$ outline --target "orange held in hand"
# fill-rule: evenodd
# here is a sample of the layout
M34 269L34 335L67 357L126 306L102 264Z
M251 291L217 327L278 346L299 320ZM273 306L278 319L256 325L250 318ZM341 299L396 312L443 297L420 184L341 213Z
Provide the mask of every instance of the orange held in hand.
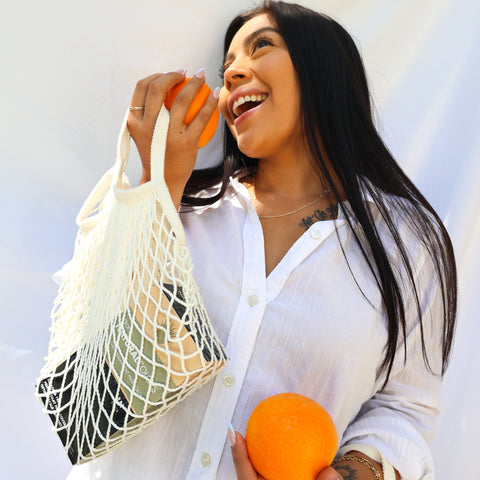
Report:
M203 106L211 91L211 89L205 84L204 84L193 100L187 113L184 122L189 125ZM203 147L211 140L215 133L218 125L219 117L218 107L212 115L200 137L199 142L199 148ZM172 88L167 94L164 103L166 108L170 111L175 98L180 91L188 82L191 78L186 77L183 81Z
M246 442L249 457L256 471L267 480L314 480L321 470L330 465L337 450L337 433L333 421L324 408L314 401L305 396L293 393L282 393L270 397L259 403L252 413L247 423L246 434Z

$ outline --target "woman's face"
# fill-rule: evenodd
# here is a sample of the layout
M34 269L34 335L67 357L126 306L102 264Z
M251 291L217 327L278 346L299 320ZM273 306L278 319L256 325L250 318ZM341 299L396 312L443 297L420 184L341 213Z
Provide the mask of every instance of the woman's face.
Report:
M268 15L262 14L251 19L241 27L232 40L225 59L224 70L224 85L221 90L219 104L220 110L238 144L239 149L247 156L255 158L268 158L290 147L297 148L302 139L300 116L300 95L297 77L286 45Z

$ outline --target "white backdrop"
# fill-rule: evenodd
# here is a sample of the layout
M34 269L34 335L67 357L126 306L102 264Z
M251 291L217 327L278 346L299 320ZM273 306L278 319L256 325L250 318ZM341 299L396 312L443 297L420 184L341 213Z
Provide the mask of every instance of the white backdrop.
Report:
M11 480L55 480L64 478L70 467L46 416L33 396L34 384L47 349L50 307L57 289L49 277L71 256L75 230L74 218L82 202L101 174L113 163L117 132L137 79L150 73L187 67L191 74L206 66L209 86L217 87L223 32L233 15L255 3L249 0L223 0L127 0L16 0L2 6L0 24L1 74L0 156L2 185L0 196L0 361L2 384L0 402L0 477ZM480 332L479 316L480 224L480 99L479 34L480 2L473 0L315 0L300 2L334 16L351 32L361 46L375 99L381 132L397 159L435 206L451 232L458 258L461 290L459 324L452 364L445 378L444 405L438 434L432 446L439 479L464 478L480 479L478 445L480 386L479 376L480 354L476 347ZM201 162L217 162L220 157L220 135L201 154Z

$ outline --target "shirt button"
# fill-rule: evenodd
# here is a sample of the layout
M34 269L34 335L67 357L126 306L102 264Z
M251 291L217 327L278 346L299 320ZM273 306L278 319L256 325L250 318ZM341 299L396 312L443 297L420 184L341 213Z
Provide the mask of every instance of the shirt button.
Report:
M259 299L258 296L254 295L250 295L248 298L248 303L250 306L254 306L258 303Z
M234 386L235 380L234 376L230 374L226 374L224 377L224 384L228 387Z
M211 462L211 458L209 454L207 453L203 453L201 457L201 462L204 467L205 467L209 466Z
M321 234L319 230L313 229L310 234L312 239L318 240L321 236Z

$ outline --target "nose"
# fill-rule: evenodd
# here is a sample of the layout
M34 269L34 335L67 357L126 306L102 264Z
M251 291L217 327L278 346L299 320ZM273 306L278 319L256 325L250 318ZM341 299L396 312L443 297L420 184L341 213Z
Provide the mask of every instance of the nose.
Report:
M250 79L252 75L252 73L245 61L243 61L239 58L237 58L227 68L224 73L224 81L226 88L230 90L232 86L246 81Z

